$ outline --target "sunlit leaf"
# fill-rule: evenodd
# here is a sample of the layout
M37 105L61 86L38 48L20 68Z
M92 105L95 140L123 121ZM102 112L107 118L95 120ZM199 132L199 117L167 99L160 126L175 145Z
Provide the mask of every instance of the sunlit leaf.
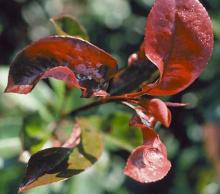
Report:
M25 94L30 92L40 79L51 77L65 81L69 87L80 87L83 91L83 96L88 96L100 90L106 90L109 80L114 74L117 68L117 61L104 51L87 42L80 39L68 36L50 36L35 42L28 46L19 53L13 61L10 67L8 82L6 92L24 93Z
M185 1L179 0L156 0L156 1L148 17L146 26L144 46L146 56L153 62L160 72L160 78L154 84L146 85L142 88L146 93L152 95L169 95L177 93L189 86L201 73L205 67L212 52L213 44L213 38L212 25L208 14L202 4L197 0L189 0Z
M61 15L63 16L54 17L49 20L53 23L53 24L58 35L69 35L79 37L85 40L89 40L88 34L87 33L85 29L77 22L77 20L72 17L68 15Z
M63 147L51 148L43 150L33 155L30 159L28 163L27 171L23 183L20 185L19 192L23 192L34 187L55 182L66 179L74 175L78 174L95 163L102 153L103 147L102 139L101 135L94 131L86 130L82 130L80 138L80 144L73 148L68 147L70 146Z

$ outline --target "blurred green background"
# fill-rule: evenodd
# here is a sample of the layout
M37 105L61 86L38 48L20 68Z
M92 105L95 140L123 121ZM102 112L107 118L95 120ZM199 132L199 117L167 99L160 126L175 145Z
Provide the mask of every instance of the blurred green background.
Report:
M18 51L30 42L55 33L53 27L49 21L50 17L62 14L69 14L73 16L83 24L88 32L92 43L113 54L119 60L119 67L125 66L129 55L137 50L143 39L144 28L147 15L153 3L153 0L6 0L0 0L0 140L0 194L15 194L19 184L24 176L25 164L21 162L22 143L20 136L25 144L25 148L33 153L42 148L50 146L48 139L54 124L60 117L60 110L69 111L92 100L86 99L81 99L79 90L73 90L65 95L65 88L62 82L51 79L45 82L40 82L30 95L7 94L2 94L6 86L8 71L8 65ZM122 171L131 150L141 142L139 130L128 128L128 122L132 113L122 106L110 104L101 106L86 113L79 118L81 123L101 131L105 134L105 151L101 158L95 166L67 181L37 188L25 193L30 194L146 194L220 194L220 66L220 0L201 0L202 4L206 7L212 19L215 37L215 43L213 55L205 71L199 79L185 91L177 95L163 99L176 102L188 102L192 106L185 108L171 108L173 117L171 126L168 130L158 125L158 130L163 141L167 145L168 156L172 163L172 168L168 175L161 181L150 184L140 184L124 176ZM60 125L60 129L68 132L71 127L71 121L67 121Z

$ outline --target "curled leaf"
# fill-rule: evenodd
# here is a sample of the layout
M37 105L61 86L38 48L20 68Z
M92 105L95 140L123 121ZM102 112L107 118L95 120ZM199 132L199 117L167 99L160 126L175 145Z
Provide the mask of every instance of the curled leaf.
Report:
M97 161L101 154L103 149L103 144L101 135L94 131L82 130L80 137L80 144L78 140L79 131L78 129L71 135L73 135L63 147L59 147L46 149L36 153L37 154L32 155L28 163L26 174L22 184L21 184L19 188L19 192L23 192L28 190L34 187L55 182L66 179L83 171L92 165Z
M30 92L40 79L43 79L49 77L53 77L57 79L63 80L71 87L79 87L82 89L84 96L88 96L97 91L107 89L109 80L114 74L117 68L117 64L116 60L104 51L100 49L88 42L81 39L68 36L49 36L33 43L22 50L13 61L10 67L8 82L6 92L24 93L25 94Z
M63 16L53 17L50 20L54 26L56 31L58 35L69 35L79 37L83 39L88 41L89 39L88 35L86 31L77 21L77 20L72 17L68 15L61 15Z
M159 99L152 99L148 100L141 100L139 103L140 106L135 106L129 103L125 102L123 103L130 107L134 109L136 112L136 113L132 118L130 122L130 125L137 127L141 127L143 123L145 125L143 126L150 128L154 128L155 125L157 121L161 122L165 127L169 127L171 122L171 113L167 106L164 102ZM138 118L139 116L139 120Z
M191 84L201 73L207 64L212 52L213 44L213 38L212 25L208 14L202 4L197 0L184 0L186 1L178 0L156 0L154 5L148 17L145 34L144 47L147 58L153 62L160 72L160 78L153 84L147 84L142 88L148 95L170 95L175 94L183 90Z
M148 114L152 116L158 121L162 123L165 127L169 127L171 122L171 113L167 106L162 100L158 99L152 99L143 102L142 105L146 110Z
M143 145L136 148L131 154L128 159L125 167L124 170L125 175L126 175L139 182L144 183L154 182L159 180L166 176L171 167L171 163L170 162L167 158L167 153L165 145L160 140L158 135L152 130L147 128L146 128L144 129L143 130L144 139L144 144Z

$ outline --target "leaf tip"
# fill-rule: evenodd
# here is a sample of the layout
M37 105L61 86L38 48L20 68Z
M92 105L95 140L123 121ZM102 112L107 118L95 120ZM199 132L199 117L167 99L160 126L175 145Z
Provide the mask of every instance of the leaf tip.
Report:
M18 189L18 194L23 193L23 192L27 191L27 187L25 185L21 184Z
M32 183L36 180L32 179L28 180L27 179L23 179L23 180L20 184L18 190L18 194L25 192L37 186L38 186L40 185L36 185Z

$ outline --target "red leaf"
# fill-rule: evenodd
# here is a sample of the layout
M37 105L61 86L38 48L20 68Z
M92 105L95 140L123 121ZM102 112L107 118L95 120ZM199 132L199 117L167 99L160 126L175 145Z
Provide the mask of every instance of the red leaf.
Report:
M128 176L139 182L144 183L154 182L159 180L166 176L171 167L171 163L170 162L167 158L167 153L165 145L160 140L158 135L152 130L147 128L146 127L143 131L145 140L144 145L138 147L132 152L127 161L126 165L124 169L124 173Z
M212 25L209 17L205 9L198 0L156 0L156 1L148 17L146 28L144 45L146 56L153 62L160 72L160 79L154 84L149 84L144 86L142 90L146 90L149 95L171 95L180 92L191 84L201 73L205 67L212 52L213 44L213 38Z
M6 92L29 93L39 80L49 77L53 77L57 79L63 80L71 87L80 87L88 93L91 93L106 89L108 80L113 76L117 68L117 64L116 60L104 51L98 48L86 41L74 37L66 36L50 36L35 42L28 46L19 53L11 64Z
M169 127L171 122L171 113L167 106L164 102L159 99L152 99L150 100L143 100L138 104L142 107L137 107L132 105L129 103L125 103L126 105L131 107L132 108L136 111L137 115L136 114L132 117L130 121L130 125L141 128L142 124L144 124L143 126L151 128L155 128L154 127L157 121L161 122L165 127ZM139 116L139 120L138 118Z
M171 122L171 113L167 106L164 102L159 99L152 99L148 101L145 101L141 104L145 107L148 114L153 116L156 120L162 123L165 127L169 127Z

